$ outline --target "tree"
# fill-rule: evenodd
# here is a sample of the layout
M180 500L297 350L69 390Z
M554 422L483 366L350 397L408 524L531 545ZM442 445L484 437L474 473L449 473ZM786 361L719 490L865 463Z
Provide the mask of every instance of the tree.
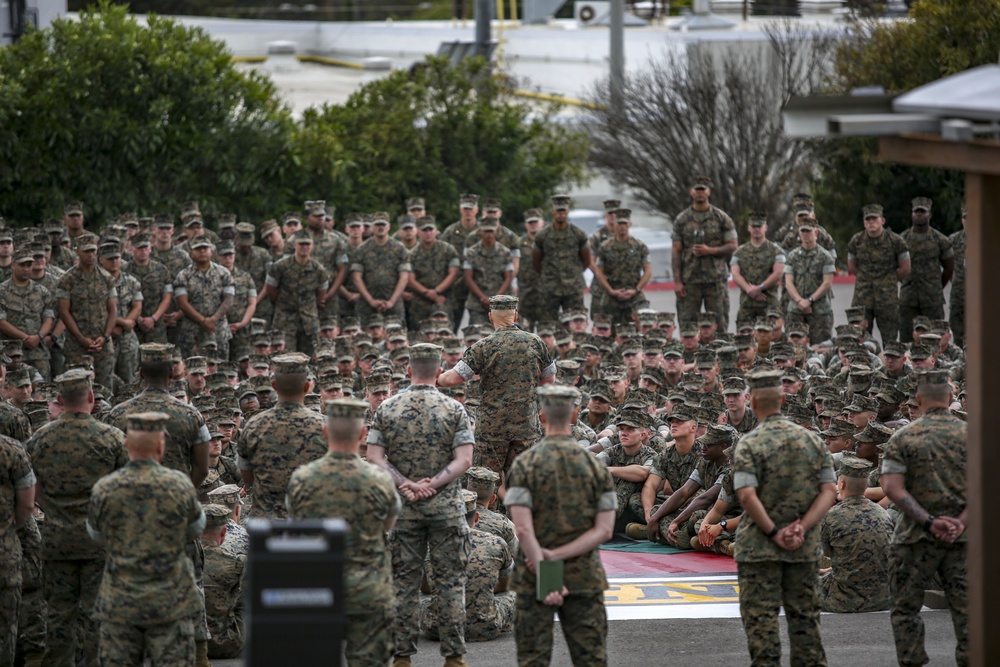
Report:
M885 23L861 20L855 23L838 50L834 92L844 94L857 87L879 86L889 93L900 93L976 66L995 62L997 57L997 36L1000 32L1000 0L917 0L909 13L909 20ZM860 229L861 208L865 203L880 202L885 209L888 224L898 231L910 226L910 200L916 196L929 196L935 199L933 225L947 232L959 228L965 178L961 172L937 169L916 168L876 162L877 146L874 139L853 139L826 143L821 160L821 174L816 191L818 206L831 221L829 226L841 242Z
M590 161L613 182L631 189L640 201L668 215L675 215L690 204L689 186L694 176L704 174L714 183L712 202L737 218L751 211L766 211L773 222L785 220L792 195L806 185L814 170L815 143L786 138L779 109L793 95L809 94L821 88L832 63L833 37L785 21L769 28L769 38L756 53L744 44L738 50L714 51L695 48L683 53L670 52L645 70L626 76L621 112L610 105L610 81L605 79L588 98L596 105L588 114L592 146Z
M64 199L83 200L91 222L122 211L177 211L180 202L190 197L199 198L205 211L234 211L253 217L283 209L293 194L284 185L297 179L288 148L295 124L267 77L235 69L225 45L199 30L151 14L143 26L127 13L127 8L105 4L81 14L78 21L59 19L45 30L29 33L15 45L0 50L0 208L6 217L30 223L61 213Z
M519 218L523 209L543 205L557 187L582 180L588 142L583 132L552 122L557 105L533 105L513 96L513 86L506 77L490 74L485 60L471 57L453 68L447 59L432 57L408 71L399 71L362 87L343 104L308 110L302 118L302 134L323 137L341 149L335 179L327 168L313 168L305 191L327 193L345 209L359 211L388 210L392 214L404 212L406 197L423 196L432 215L454 210L460 194L470 192L503 199L507 219Z

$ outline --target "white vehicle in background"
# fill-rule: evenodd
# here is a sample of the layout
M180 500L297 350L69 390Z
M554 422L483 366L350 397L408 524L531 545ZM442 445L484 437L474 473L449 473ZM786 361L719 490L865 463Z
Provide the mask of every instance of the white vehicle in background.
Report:
M631 235L646 244L650 252L650 261L652 268L654 281L667 280L672 278L671 265L672 235L666 230L632 226ZM575 209L570 212L569 221L586 232L588 236L604 225L604 216L602 211L590 209ZM585 276L588 286L593 278L592 273L587 269Z

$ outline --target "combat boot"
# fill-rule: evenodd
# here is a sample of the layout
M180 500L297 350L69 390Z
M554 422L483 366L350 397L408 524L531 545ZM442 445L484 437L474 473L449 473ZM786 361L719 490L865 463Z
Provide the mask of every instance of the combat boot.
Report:
M207 639L204 641L196 641L196 654L195 667L212 667L207 655L208 645Z
M464 661L464 657L460 655L450 656L445 658L444 667L470 667L468 663Z
M392 667L410 667L411 663L410 656L398 655L400 656L394 656L392 664Z
M732 557L734 556L734 546L732 542L728 540L722 540L714 545L716 549L717 553L727 556Z
M646 525L634 522L626 524L626 535L630 538L636 540L641 540L648 539L648 533Z

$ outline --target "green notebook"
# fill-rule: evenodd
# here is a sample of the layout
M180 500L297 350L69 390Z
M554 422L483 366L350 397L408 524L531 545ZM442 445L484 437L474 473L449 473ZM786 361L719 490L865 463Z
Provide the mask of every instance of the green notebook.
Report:
M561 592L564 586L564 561L544 560L538 563L536 578L536 600L543 601L550 592Z

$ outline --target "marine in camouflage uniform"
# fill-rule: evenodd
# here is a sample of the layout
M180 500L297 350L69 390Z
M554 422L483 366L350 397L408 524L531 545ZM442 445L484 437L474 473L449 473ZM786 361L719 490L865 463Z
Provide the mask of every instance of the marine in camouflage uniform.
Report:
M543 311L543 291L541 287L541 274L535 270L533 264L530 260L533 251L535 235L544 223L540 209L530 209L524 213L525 223L528 232L519 240L520 255L529 259L520 264L517 277L518 294L520 301L520 311L526 328L531 330L541 323L552 318ZM591 287L592 303L595 296Z
M910 256L910 273L902 281L899 295L900 307L900 319L899 338L901 342L912 343L913 319L920 315L939 320L944 319L944 287L953 277L955 261L953 248L947 236L930 226L930 215L931 199L919 197L913 200L913 225L900 235L909 250Z
M136 278L139 282L144 296L141 317L151 319L159 308L164 296L173 293L172 279L177 274L172 274L165 264L150 258L141 266L134 257L131 262L123 266L123 271ZM140 344L145 343L167 343L167 332L165 323L161 320L157 321L152 329L146 333L137 327L136 332Z
M740 608L752 664L780 665L781 649L778 621L778 607L784 607L789 630L792 660L796 664L824 665L826 659L819 632L818 563L820 556L820 531L806 525L798 548L779 547L778 542L785 534L779 529L801 519L817 502L826 510L835 500L834 475L831 455L819 437L789 421L778 412L779 405L775 402L773 414L767 412L755 401L754 408L761 420L760 425L740 440L733 457L734 488L744 505L749 505L741 492L745 489L753 492L762 505L764 525L759 524L749 510L744 514L738 529L734 556L738 570ZM761 390L761 400L775 401L781 386L781 371L761 370L748 376L753 401Z
M487 247L483 242L477 243L465 250L462 267L465 273L467 287L471 280L487 298L502 294L506 294L509 290L513 275L513 263L510 251L506 246L494 241L491 247ZM480 325L489 323L488 310L470 287L465 306L469 313L470 324ZM496 230L496 224L489 224L484 228Z
M234 296L232 306L227 313L227 319L230 323L230 328L241 324L247 316L247 312L250 307L250 299L254 299L254 310L250 317L256 317L256 307L259 302L257 289L253 276L233 264L231 270L233 278ZM247 357L253 353L250 335L250 321L248 320L242 327L232 332L232 338L229 342L229 361L239 361L241 357ZM219 252L222 263L230 261L227 257L234 252L233 246L229 245L225 241L220 244Z
M888 570L888 550L893 527L892 521L884 509L864 496L864 488L858 493L851 493L841 487L842 500L825 515L821 524L821 540L824 556L830 559L832 570L820 576L820 608L825 612L848 613L883 611L891 605ZM841 480L860 478L862 485L867 486L871 465L868 461L854 457L841 459L839 473Z
M941 580L951 614L957 640L955 657L958 665L969 665L968 644L968 582L966 566L966 533L962 532L951 542L936 537L932 530L938 530L941 522L934 517L964 518L967 505L966 471L967 457L967 427L965 422L952 415L948 408L952 396L946 386L948 379L946 371L932 371L921 374L918 379L918 397L930 384L942 393L932 401L925 400L925 412L919 419L895 432L884 447L881 469L882 486L889 491L893 480L899 478L906 493L903 497L890 496L901 510L892 538L889 555L890 584L894 599L890 616L899 664L922 665L929 661L924 645L924 625L920 615L925 587L937 574Z
M209 259L205 267L199 268L196 264L182 270L174 279L174 298L178 300L186 299L188 304L203 320L197 321L186 314L178 322L176 343L185 358L193 355L196 348L209 340L216 341L221 358L228 359L228 341L232 336L226 315L231 305L235 290L231 273L224 267L211 261L209 253ZM207 329L200 323L215 317L219 313L214 332ZM206 240L200 238L192 242L192 251L196 253L205 247Z
M125 386L135 382L139 356L139 342L136 332L136 323L133 322L133 328L129 329L117 324L114 336L115 360L115 373ZM141 305L144 301L141 285L137 278L121 270L120 263L117 268L117 275L107 268L113 279L117 296L117 317L124 320L138 303L141 315ZM120 245L104 245L100 251L101 259L107 261L121 258Z
M434 239L430 245L425 245L422 237L435 228L432 218L422 218L419 222L421 241L410 253L411 273L410 285L413 295L407 307L407 325L410 331L418 331L420 322L429 318L431 313L438 308L444 308L450 315L454 309L454 297L457 283L462 282L462 278L458 275L461 270L461 260L455 247L438 239ZM456 274L450 286L439 293L435 290L446 281L451 274ZM423 294L430 290L434 290L434 294L430 299ZM444 298L444 303L437 303L437 298ZM414 282L422 289L415 289ZM457 327L461 322L451 324Z
M597 228L588 238L588 243L592 259L591 271L595 273L596 260L599 249L604 242L614 237L615 212L621 207L621 200L605 200L603 204L604 208L604 225ZM589 287L591 298L591 318L600 313L606 297L606 293L603 287L598 281L594 280ZM530 247L528 251L530 257Z
M204 508L206 519L205 531L200 539L204 552L204 591L207 622L210 634L207 649L208 658L239 658L244 642L244 600L242 585L247 559L245 555L234 555L225 550L219 541L225 539L221 532L229 523L229 509L221 505L210 504Z
M645 517L642 510L641 493L644 482L634 482L613 476L617 503L616 519L618 523L639 521ZM601 461L609 468L621 468L633 465L651 469L656 453L649 447L641 444L634 453L629 454L621 443L617 443L603 450L596 458Z
M392 655L392 627L393 605L392 565L384 526L400 513L401 502L392 478L384 471L363 461L358 455L356 443L351 443L353 451L345 451L341 442L324 456L295 470L288 484L287 505L289 515L297 519L343 518L348 522L347 557L344 567L344 587L348 597L343 606L347 619L346 654L349 664L387 665ZM338 399L327 404L327 419L362 421L367 410L367 403L356 399Z
M965 306L966 284L966 232L964 226L966 222L966 214L963 208L962 217L963 229L953 233L948 238L951 243L954 254L955 266L949 300L949 319L956 346L963 346L965 341Z
M741 289L739 297L739 306L736 322L755 322L766 317L767 313L779 309L780 281L772 286L761 289L765 282L775 270L776 265L786 263L786 253L782 246L766 239L767 223L766 216L759 214L751 214L746 224L751 231L751 240L739 246L729 261L734 280ZM759 292L763 299L756 299L742 287L737 279L738 274L755 293ZM754 227L761 232L760 242L753 238L755 232ZM800 245L796 226L794 249Z
M68 270L60 280L55 295L59 302L60 318L68 329L64 344L64 353L67 365L81 364L85 355L92 356L96 382L106 387L112 387L115 361L114 346L111 339L117 295L112 277L96 263L97 238L89 234L77 250L82 262ZM103 340L103 345L96 353L77 338L74 331L78 332L81 338L92 342Z
M18 636L18 611L22 601L22 549L17 532L18 513L24 510L17 497L35 486L36 480L29 458L20 442L0 435L0 663L14 665L16 645Z
M268 269L272 263L272 257L266 249L254 245L254 235L255 231L251 223L239 223L236 227L237 232L235 266L246 272L252 277L257 293L262 294ZM254 316L263 319L269 328L274 306L270 303L261 302Z
M31 349L24 347L24 361L39 371L45 381L50 380L50 352L42 342L46 334L51 333L55 316L55 296L41 284L30 279L30 274L23 280L19 280L17 274L0 285L0 321L3 321L2 330L7 338L21 339L23 334L30 337L39 336L39 342ZM15 256L15 264L22 263L30 264L34 261L30 253L22 255L19 251Z
M716 313L719 331L728 331L729 310L727 278L729 273L727 255L736 250L737 234L734 222L728 214L709 203L705 192L710 193L710 183L703 177L697 177L692 186L692 192L697 197L705 196L704 202L698 207L708 207L697 211L694 204L678 214L674 220L673 235L673 255L676 259L673 269L675 284L680 283L685 291L685 296L677 295L677 317L679 325L696 324L701 311ZM696 255L694 249L697 244L712 249L702 256Z
M605 466L567 435L547 435L532 448L516 459L507 478L508 489L505 502L515 515L526 508L530 513L538 546L544 549L557 550L614 516L616 501L613 479ZM607 624L604 597L607 582L597 549L564 560L564 585L570 592L558 609L536 600L536 575L527 569L523 543L522 552L518 557L512 584L517 596L515 631L519 665L548 665L551 660L554 611L559 614L560 623L574 666L607 664L606 646ZM541 387L538 392L543 408L567 409L579 398L579 392L570 386Z
M807 249L805 245L814 239L803 239L803 245L789 253L784 270L785 287L789 292L792 288L804 299L809 299L822 287L826 276L832 276L835 272L834 260L828 251L811 242L812 247ZM828 287L825 292L810 304L812 313L806 313L794 300L794 294L790 294L786 315L786 322L804 322L809 326L810 340L823 341L829 339L833 329L832 292ZM810 228L810 223L804 223L800 228L800 235L804 236L801 230Z
M553 223L544 228L536 234L532 257L533 266L540 274L541 283L544 287L541 310L552 320L557 320L560 311L583 310L583 295L585 287L582 271L590 267L591 257L586 232L568 222L569 196L557 195L552 198Z
M90 416L85 394L82 404L66 405L66 411L57 419L42 426L25 444L39 482L39 491L44 500L46 518L41 527L44 547L44 572L48 626L44 664L59 667L75 667L78 653L86 665L97 665L98 622L91 614L104 568L105 550L87 537L86 508L92 489L101 478L125 466L128 460L124 444L125 435L115 427L99 422ZM74 396L92 389L89 372L78 368L55 378L61 397Z
M445 228L438 237L439 241L452 245L460 256L464 253L466 242L470 237L474 237L472 244L478 241L476 230L476 214L478 210L478 195L463 195L460 201L460 206L463 211L463 219L455 222ZM463 318L465 305L468 294L468 289L463 280L459 279L452 288L451 298L453 307L452 320L454 327L460 327ZM467 219L465 212L470 212Z
M0 400L0 435L9 437L21 443L26 442L32 433L31 424L26 414L8 402Z
M461 404L443 394L432 384L416 383L426 378L413 377L414 383L405 391L387 399L376 411L367 439L368 459L389 470L398 486L408 480L439 479L448 471L460 474L424 500L404 500L398 521L390 536L393 582L397 603L394 656L405 659L417 652L419 593L425 558L434 572L439 618L440 651L450 664L465 665L461 658L466 652L464 636L466 569L470 551L469 528L466 519L466 507L461 495L460 476L467 468L456 462L475 444L468 415ZM411 347L411 363L441 361L440 347L420 344Z
M102 664L138 665L147 654L154 664L172 667L189 667L195 664L195 635L191 618L205 607L197 587L191 561L186 552L187 544L204 529L205 518L194 487L186 475L162 466L142 449L130 453L131 459L123 469L105 477L96 484L89 505L87 530L108 552L104 573L94 611L95 619L100 621L100 652ZM153 429L165 430L168 417L161 413L132 414L128 428L147 437Z
M286 344L285 350L290 352L299 351L311 357L314 351L313 341L319 330L319 303L330 286L330 274L320 262L305 253L300 255L297 249L296 254L279 260L271 266L266 281L266 295L274 304L273 326L284 333ZM299 232L293 239L295 246L309 246L312 240L307 232ZM346 253L337 260L341 264L346 263Z
M208 493L210 503L223 505L230 509L230 516L226 524L227 531L222 544L222 549L234 556L247 556L249 551L249 537L247 531L238 521L243 520L242 511L243 502L239 496L242 480L221 486Z
M326 441L323 435L323 416L308 408L299 399L279 394L279 401L275 406L252 417L241 430L238 443L239 463L247 487L253 487L254 495L253 516L281 519L287 516L285 498L290 477L296 468L321 458L327 450ZM276 383L283 378L301 377L303 388L306 380L308 358L299 352L273 357Z
M873 238L866 230L856 233L851 239L848 246L848 256L849 268L854 265L857 277L851 307L864 308L869 333L877 321L883 344L897 339L900 325L899 314L899 298L897 270L911 257L906 243L898 234L879 226L880 233ZM865 220L883 220L881 206L869 205L864 208ZM825 340L825 338L815 338L812 340Z
M21 572L22 576L21 601L18 612L17 645L18 660L23 659L25 667L41 667L45 649L47 608L45 597L43 570L42 541L39 524L35 516L30 516L24 526L17 530L17 535L21 545L22 553Z
M499 474L508 469L514 458L531 446L541 432L534 390L542 381L555 375L555 365L545 344L537 335L522 331L512 323L497 328L494 332L467 349L461 361L448 374L455 374L454 383L471 380L475 375L479 375L480 406L478 412L476 430L477 438L474 465L486 467ZM491 299L491 308L495 311L511 311L517 309L517 297L499 296Z
M395 292L401 276L411 271L410 253L399 241L386 237L384 242L380 244L377 237L373 236L362 244L350 259L350 270L356 287L360 281L374 301L389 301ZM391 315L403 318L405 314L401 291L398 300L385 310L380 312L362 297L356 302L356 309L362 328L367 328L368 323L376 314Z
M323 224L326 214L326 202L323 200L305 201L304 207L306 215L305 228L301 233L309 236L314 241L314 248L311 257L315 260L326 270L331 291L329 297L317 308L320 321L337 317L338 305L334 296L347 278L350 262L348 255L348 240L345 234L324 229ZM294 252L293 244L286 243L285 250L286 255Z
M651 275L648 246L641 241L630 236L628 230L631 223L631 211L627 209L619 209L616 214L618 229L616 236L607 240L600 246L594 263L596 267L594 282L600 283L604 293L597 312L608 316L612 323L623 323L632 322L636 306L644 299L643 290ZM614 293L619 291L629 291L634 292L627 298L621 298ZM608 283L611 291L604 289L604 282Z

